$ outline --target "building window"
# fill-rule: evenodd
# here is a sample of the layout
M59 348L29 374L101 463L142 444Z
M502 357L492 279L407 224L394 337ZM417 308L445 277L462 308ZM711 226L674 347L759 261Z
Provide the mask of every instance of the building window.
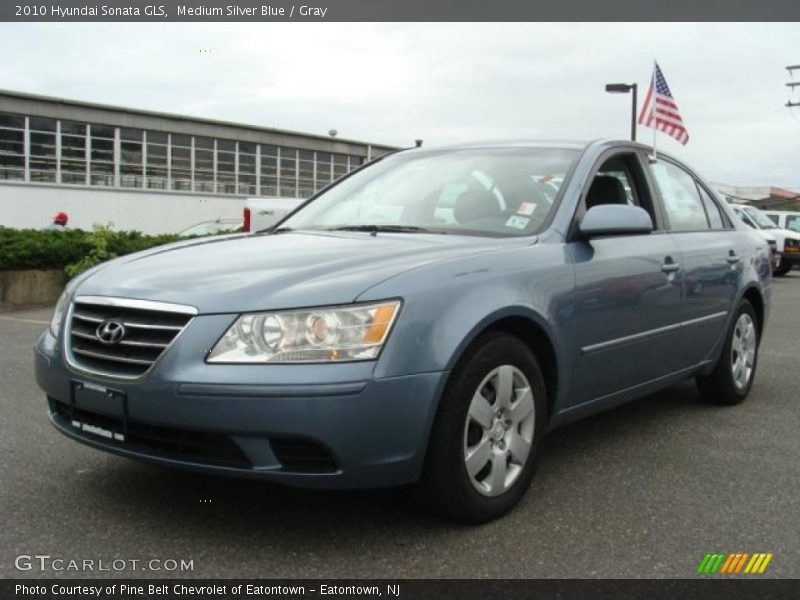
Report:
M217 140L217 176L216 178L217 192L224 194L236 194L236 171L235 167L236 157L236 142L229 140Z
M163 190L248 196L255 195L301 198L310 197L365 162L364 157L226 139L203 137L103 124L93 124L49 118L0 113L0 180L10 180L155 190Z
M61 121L61 178L63 184L86 184L86 124L68 121Z
M0 180L24 180L25 159L24 154L24 138L25 120L23 116L0 114Z
M254 195L256 192L256 145L252 143L239 142L238 147L238 164L239 168L238 173L238 194L243 195Z
M90 185L105 186L114 186L114 127L102 125L90 125L91 144L90 167Z
M139 129L122 128L120 131L120 147L121 151L120 162L120 183L121 187L134 188L142 188L144 183L143 170L143 131Z
M168 165L167 155L168 149L168 134L160 132L146 131L146 162L145 173L146 187L149 189L167 189Z
M263 196L278 196L278 158L277 147L266 145L260 145L260 166L261 170L260 193Z
M355 170L363 164L363 158L359 156L354 156L354 155L349 157L349 171Z
M29 121L30 137L30 157L29 161L30 181L39 182L55 182L57 171L56 138L56 120L43 118L31 117Z
M314 162L314 151L300 150L298 163L299 167L298 176L298 197L305 198L310 197L314 192L315 185Z
M280 182L278 195L284 197L298 197L297 192L297 150L283 147L280 150Z
M334 180L337 180L348 172L348 158L346 155L334 154L333 157L333 176Z
M316 152L316 166L315 191L319 191L328 185L332 180L332 156L330 153Z
M191 137L187 135L171 134L170 139L171 142L170 147L171 158L170 169L170 189L174 190L191 191L192 187L191 158Z
M214 193L214 139L205 137L195 137L194 152L195 152L194 167L194 186L195 191Z

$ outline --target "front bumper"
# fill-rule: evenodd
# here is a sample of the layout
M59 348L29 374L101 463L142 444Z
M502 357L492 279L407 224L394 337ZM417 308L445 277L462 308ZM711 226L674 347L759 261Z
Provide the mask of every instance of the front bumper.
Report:
M796 247L790 248L784 248L784 251L780 255L780 260L791 264L796 265L800 264L800 248Z
M192 352L180 351L186 340L170 350L147 376L137 381L112 380L78 371L68 366L54 337L46 330L34 345L36 381L46 394L51 422L65 435L93 447L127 457L179 468L219 474L260 478L300 487L342 489L380 487L406 484L419 479L431 425L447 373L437 372L380 379L373 378L374 363L353 363L338 365L207 365L201 361L183 370L178 362Z

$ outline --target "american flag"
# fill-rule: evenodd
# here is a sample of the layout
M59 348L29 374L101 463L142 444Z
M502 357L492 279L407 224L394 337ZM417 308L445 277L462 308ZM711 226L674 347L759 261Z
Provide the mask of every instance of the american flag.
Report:
M650 86L640 113L638 122L648 127L653 127L671 136L684 145L688 142L689 136L685 127L674 99L659 66L655 64Z

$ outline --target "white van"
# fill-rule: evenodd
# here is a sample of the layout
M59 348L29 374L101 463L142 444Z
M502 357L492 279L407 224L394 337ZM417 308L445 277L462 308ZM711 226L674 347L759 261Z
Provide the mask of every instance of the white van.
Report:
M800 212L782 211L768 210L770 211L761 211L774 222L777 227L784 229L800 232Z

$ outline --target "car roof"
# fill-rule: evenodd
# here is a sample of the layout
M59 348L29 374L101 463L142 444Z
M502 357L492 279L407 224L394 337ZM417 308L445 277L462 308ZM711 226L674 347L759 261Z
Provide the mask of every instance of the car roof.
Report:
M634 141L622 139L610 139L602 138L589 140L551 139L499 139L481 140L403 149L395 154L406 155L410 153L433 153L443 151L451 151L475 149L522 148L539 148L568 149L582 151L593 149L598 152L615 147L637 148L646 151L652 151L652 147ZM659 151L659 154L676 161L671 155Z
M513 140L503 139L495 139L493 140L482 140L434 146L423 148L425 150L450 150L465 149L498 148L560 148L581 150L587 147L592 141L560 140L543 140L517 139Z

